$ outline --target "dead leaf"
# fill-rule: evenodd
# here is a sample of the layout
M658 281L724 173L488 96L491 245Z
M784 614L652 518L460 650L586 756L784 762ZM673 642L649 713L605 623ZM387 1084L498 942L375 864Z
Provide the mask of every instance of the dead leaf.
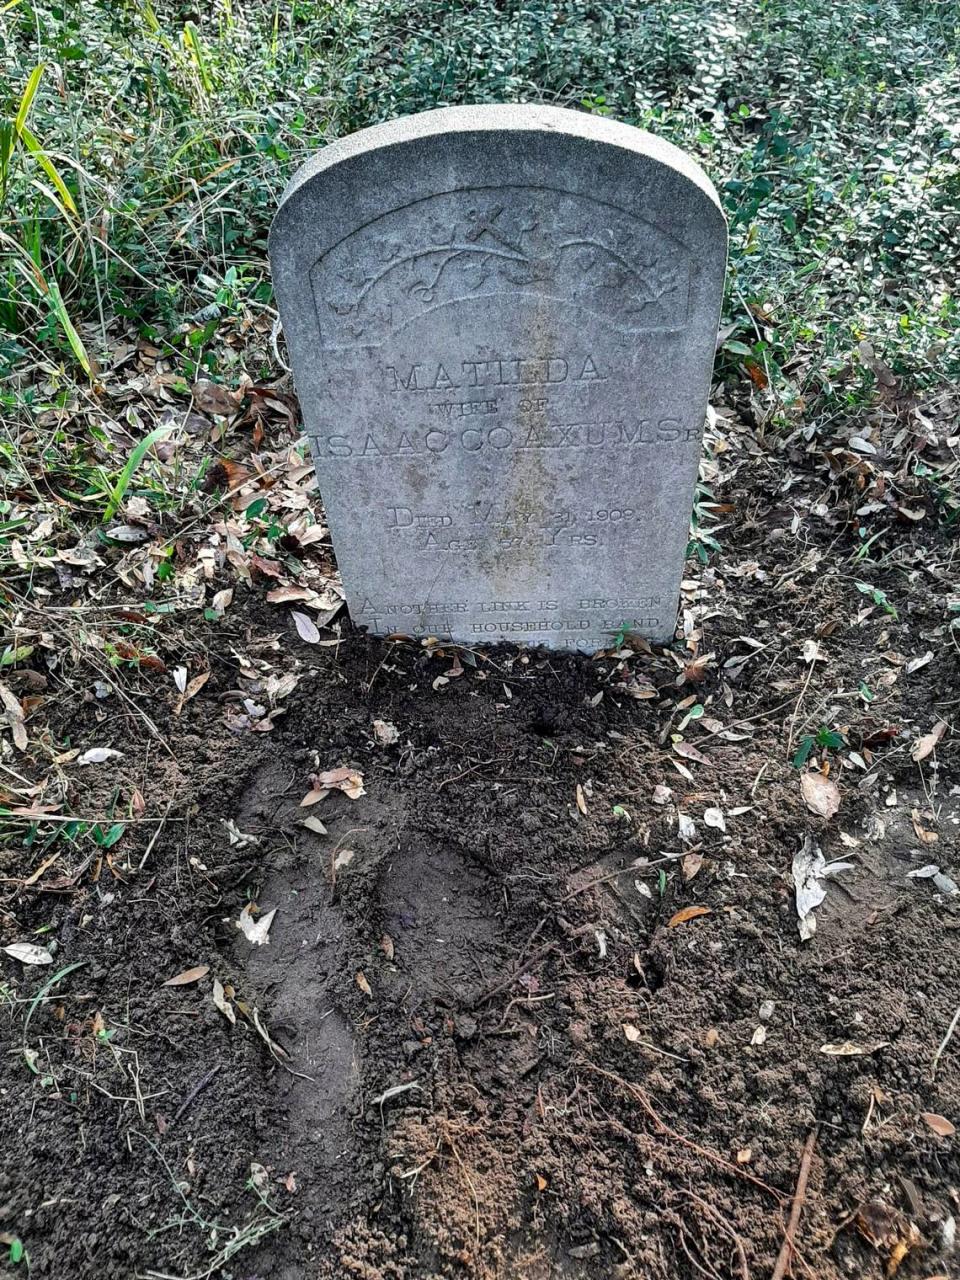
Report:
M956 1132L956 1128L948 1119L936 1113L922 1112L921 1117L933 1132L942 1137L952 1137Z
M231 391L222 385L209 380L200 380L194 384L192 391L195 407L202 412L216 416L231 417L237 412L242 396L240 391Z
M939 720L929 734L924 735L915 742L911 752L912 759L916 762L923 760L933 751L941 739L948 726L946 720Z
M236 1024L236 1015L232 1006L226 996L224 987L216 976L213 981L213 985L212 998L215 1005L220 1011L232 1024Z
M835 782L818 771L808 771L801 775L800 784L804 801L811 812L829 820L838 810L840 803L840 794Z
M373 724L374 737L380 745L394 745L399 739L399 731L393 723L380 719L374 719Z
M628 1023L623 1023L622 1027L625 1037L629 1042L634 1043L638 1041L641 1037L641 1033L637 1027Z
M108 760L122 758L123 753L116 749L105 747L95 747L89 749L77 758L77 765L94 765L104 763Z
M355 980L357 985L364 994L369 998L373 998L373 991L363 971L359 969L355 975Z
M718 830L722 832L726 832L725 819L723 813L719 808L713 807L705 809L703 816L703 821L707 826Z
M320 639L320 633L313 621L307 615L292 609L291 614L294 621L298 634L302 640L310 644L317 644Z
M192 699L207 682L210 677L210 672L208 671L198 675L187 684L183 692L174 709L174 715L179 716L185 703Z
M921 656L915 658L908 661L905 667L906 674L911 674L929 664L933 659L933 652L928 650Z
M822 881L841 871L853 869L854 863L838 861L827 864L821 851L810 836L806 836L801 847L795 855L792 866L799 931L801 940L808 941L816 931L816 919L814 911L826 898L826 888Z
M363 774L359 771L343 766L332 770L324 771L311 777L312 789L301 802L301 807L311 805L325 798L331 790L340 790L354 801L366 793L363 784Z
M53 955L46 948L33 944L23 942L8 945L3 948L3 952L25 965L47 965L53 963Z
M221 823L227 831L230 845L235 846L238 850L250 846L257 846L260 842L260 838L254 834L241 831L237 826L234 819L221 819Z
M936 843L939 839L939 834L924 828L921 823L919 811L914 808L911 813L911 818L914 831L918 839L925 844L929 844Z
M379 945L385 956L388 961L393 961L395 954L395 945L392 938L389 934L385 934L381 937Z
M809 664L815 662L819 656L819 645L814 639L808 639L803 642L802 651L803 661Z
M711 761L697 749L689 744L681 741L674 744L674 751L683 758L705 765L711 765Z
M712 914L712 909L704 906L693 906L682 909L675 913L667 923L667 928L673 928L688 921L705 915Z
M20 702L9 688L0 681L0 699L7 710L7 718L10 724L14 743L18 750L25 751L28 745L28 738L25 726L23 709Z
M297 1184L294 1170L290 1171L283 1180L283 1186L288 1193L293 1194L297 1191Z
M879 1042L868 1044L859 1044L848 1040L840 1043L829 1043L821 1046L820 1052L828 1056L842 1057L870 1055L879 1049L887 1046L890 1042Z
M576 786L576 801L577 807L584 816L586 816L588 811L582 786L578 783Z
M267 592L265 597L268 602L277 604L308 600L314 593L310 588L292 585L282 585Z
M678 832L680 839L688 843L693 843L697 837L697 832L696 825L690 816L682 812L678 812Z
M538 1173L535 1175L537 1188L539 1192L545 1191L549 1185L548 1179Z
M323 823L316 816L309 815L300 820L300 825L318 835L327 835L327 829Z
M269 943L269 931L277 910L275 907L257 919L253 917L253 904L249 903L244 906L236 923L237 928L241 931L251 944L262 945Z
M697 852L690 852L681 858L681 873L685 882L691 881L698 873L701 869L703 861L702 855Z
M172 987L188 985L198 981L209 973L209 965L199 965L184 971L165 981L161 986Z
M903 1213L882 1201L876 1200L865 1204L856 1213L854 1222L863 1237L875 1248L889 1250L889 1256L886 1268L886 1277L893 1277L907 1254L922 1243L922 1237L915 1223L909 1220Z

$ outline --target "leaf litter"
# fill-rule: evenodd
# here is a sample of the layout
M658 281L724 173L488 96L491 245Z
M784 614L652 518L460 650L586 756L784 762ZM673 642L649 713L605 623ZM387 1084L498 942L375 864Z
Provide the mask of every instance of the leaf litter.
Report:
M820 848L808 834L794 858L792 868L799 933L802 941L809 941L816 933L816 920L815 911L825 900L827 893L825 881L843 871L854 869L855 863L839 860L827 863Z

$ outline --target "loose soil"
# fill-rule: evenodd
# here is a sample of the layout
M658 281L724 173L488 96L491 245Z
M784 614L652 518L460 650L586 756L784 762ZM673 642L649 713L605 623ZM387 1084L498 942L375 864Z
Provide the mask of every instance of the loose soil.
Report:
M68 771L71 813L124 815L139 791L144 816L109 850L87 843L5 847L2 941L56 939L54 966L30 969L3 957L4 1062L0 1229L25 1242L32 1277L228 1276L240 1280L608 1279L755 1280L775 1274L806 1141L816 1135L789 1274L799 1278L948 1275L960 1180L957 1138L936 1117L960 1124L960 1032L934 1061L960 999L959 899L906 872L932 862L958 876L960 740L949 726L932 754L915 764L910 744L957 710L958 646L943 624L953 548L932 522L904 528L894 567L853 565L842 518L809 519L821 480L800 444L791 455L808 488L783 495L784 446L739 429L740 471L717 495L736 505L715 568L689 568L687 646L592 659L509 649L470 653L367 638L345 623L309 646L257 585L240 589L220 623L200 623L211 678L182 708L168 675L142 700L159 737L125 704L67 692L47 704L55 748L113 745L123 758ZM842 803L828 820L807 809L791 759L800 737L824 724L845 728L845 749L829 755ZM806 837L854 868L829 881L813 940L800 941L790 867ZM268 733L239 728L240 697L261 698L251 667L299 678ZM346 765L363 775L364 794L300 807L314 773ZM235 925L245 903L276 912L266 945L251 945ZM895 618L856 584L888 585ZM198 964L210 972L186 986L160 984ZM395 725L398 740L384 745L374 721ZM817 662L804 661L805 640L820 644ZM703 820L719 808L726 830Z

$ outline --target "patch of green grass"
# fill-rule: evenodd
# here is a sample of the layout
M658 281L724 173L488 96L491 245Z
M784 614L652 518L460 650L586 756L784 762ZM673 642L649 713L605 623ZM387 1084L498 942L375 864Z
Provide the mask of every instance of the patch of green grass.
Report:
M706 167L722 193L732 236L722 367L765 381L788 410L815 396L838 400L869 390L872 374L850 385L850 350L867 337L897 373L923 383L960 370L960 345L954 267L960 248L960 69L960 9L918 0L766 0L735 13L719 0L670 0L644 7L627 0L483 0L469 4L426 0L412 11L405 0L301 0L282 7L235 0L189 13L172 3L62 5L24 0L6 13L0 41L0 73L11 91L0 133L0 233L13 248L0 275L0 326L8 329L7 360L42 336L96 378L114 317L152 328L201 356L226 309L270 306L264 236L282 186L297 162L335 136L393 116L456 103L550 101L647 127L690 152Z

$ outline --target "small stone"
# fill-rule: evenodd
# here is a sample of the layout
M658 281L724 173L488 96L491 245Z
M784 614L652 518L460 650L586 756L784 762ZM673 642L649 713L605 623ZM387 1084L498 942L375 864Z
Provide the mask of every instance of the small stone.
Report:
M568 1257L578 1260L587 1259L595 1256L600 1253L600 1244L595 1241L585 1244L571 1247L568 1251Z

